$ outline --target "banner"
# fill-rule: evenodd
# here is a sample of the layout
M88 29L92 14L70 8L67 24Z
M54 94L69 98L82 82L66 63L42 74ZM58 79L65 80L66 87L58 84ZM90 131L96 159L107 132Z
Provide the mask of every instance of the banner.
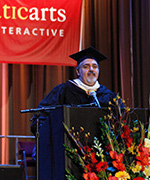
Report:
M76 62L67 56L73 53L77 52L79 50L80 36L81 10L81 0L11 0L1 0L0 3L0 63L12 63L35 64L60 65L72 66L76 66Z

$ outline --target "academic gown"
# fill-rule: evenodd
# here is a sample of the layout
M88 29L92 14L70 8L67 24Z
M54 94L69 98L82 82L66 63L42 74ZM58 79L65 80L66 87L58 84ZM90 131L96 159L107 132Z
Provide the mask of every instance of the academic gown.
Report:
M42 112L39 117L40 121L40 126L44 126L40 128L40 138L41 136L40 145L43 149L44 148L40 154L40 176L39 180L48 180L46 179L55 180L63 180L64 178L64 169L63 171L64 165L64 160L63 135L61 135L62 132L63 134L63 126L60 118L60 122L58 122L52 121L53 117L51 118L48 114L50 114L53 116L53 110L51 110L46 112ZM53 105L76 105L89 104L93 102L94 102L93 97L89 95L82 89L73 83L69 81L65 82L67 83L63 83L55 87L40 103L38 107L40 108L43 107L47 107ZM115 96L115 93L114 93L108 89L103 85L100 85L100 88L97 89L96 94L101 106L102 107L106 107L109 105L109 101L112 101ZM31 126L31 130L34 134L35 132L36 122L36 118L33 118L34 120ZM47 142L47 147L43 144L49 139L51 140L48 144ZM50 123L45 126L41 125L46 122ZM54 132L60 132L60 134L59 134Z
M67 83L63 83L57 86L43 99L39 105L39 107L54 105L71 105L88 104L92 102L93 102L93 97L89 96L84 90L80 88L76 85L70 81L65 82ZM108 89L103 85L99 85L101 86L97 89L96 94L101 106L103 107L107 107L110 100L111 102L114 97L115 97L115 93L114 93Z

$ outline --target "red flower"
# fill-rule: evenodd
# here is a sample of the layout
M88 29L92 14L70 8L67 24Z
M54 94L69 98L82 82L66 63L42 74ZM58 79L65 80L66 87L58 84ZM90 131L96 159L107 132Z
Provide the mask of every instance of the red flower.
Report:
M93 172L90 173L89 171L88 173L84 173L83 176L84 179L87 180L99 180L99 176L98 178L97 175Z
M129 129L128 125L126 125L122 128L124 128L124 132L122 133L122 137L125 138L130 136L130 134L131 130Z
M85 166L89 172L94 171L95 170L95 166L98 161L96 160L95 156L95 152L92 153L88 155L86 155L87 159L88 159L89 163Z
M133 180L144 180L144 178L140 177L136 177L138 178L133 178Z
M108 167L108 163L106 162L100 162L96 165L96 169L98 173L99 172L102 170L104 173L105 169L109 168Z
M111 158L116 160L112 162L113 166L119 170L124 171L125 169L125 167L123 163L122 164L123 158L123 154L117 154L117 152L115 151L110 151L109 153Z
M112 163L114 167L121 171L125 171L125 165L122 163L118 163L115 161L112 162Z
M98 162L97 161L95 157L95 152L91 152L91 148L89 146L85 146L84 149L84 150L86 153L84 156L86 157L84 158L93 164Z
M116 162L122 162L123 160L123 154L117 154L117 152L115 151L110 151L109 153L112 159L116 159Z
M129 125L125 125L124 127L124 131L121 135L123 139L124 137L124 139L126 143L127 147L130 147L133 141L133 139L134 138L130 137L130 133L131 131L128 126Z
M109 143L106 147L105 145L105 151L108 152L112 150L112 147Z
M149 156L149 150L146 146L145 148L142 144L139 144L139 151L142 152L147 156Z
M91 164L88 164L84 167L86 167L85 171L87 168L88 172L92 172L91 171L93 167L92 168Z
M118 178L114 176L110 176L109 175L108 180L118 180Z
M137 164L141 166L142 166L141 172L142 171L144 171L145 167L145 166L149 166L149 149L140 144L139 147L138 156L136 156L137 161L138 159Z
M125 140L127 147L130 147L133 141L133 139L134 138L130 137L129 138Z
M95 157L95 153L94 151L91 155L91 162L94 164L98 162Z
M84 151L87 153L91 152L91 148L88 146L84 146Z

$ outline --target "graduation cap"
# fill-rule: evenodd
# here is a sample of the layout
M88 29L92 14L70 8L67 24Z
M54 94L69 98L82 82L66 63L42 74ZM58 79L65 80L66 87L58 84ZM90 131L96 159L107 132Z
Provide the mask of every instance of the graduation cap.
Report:
M93 59L99 64L99 62L104 60L108 58L105 56L97 50L95 48L91 47L90 47L88 48L87 48L71 55L68 57L70 57L75 60L76 60L78 65L83 61L88 58L92 58Z

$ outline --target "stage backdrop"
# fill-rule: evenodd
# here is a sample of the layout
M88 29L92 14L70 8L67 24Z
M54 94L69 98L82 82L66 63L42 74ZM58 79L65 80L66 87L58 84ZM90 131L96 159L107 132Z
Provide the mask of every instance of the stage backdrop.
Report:
M17 0L13 1L7 0L1 0L0 3L0 62L12 63L35 64L63 65L73 66L77 64L67 56L79 50L80 34L81 10L81 0Z

